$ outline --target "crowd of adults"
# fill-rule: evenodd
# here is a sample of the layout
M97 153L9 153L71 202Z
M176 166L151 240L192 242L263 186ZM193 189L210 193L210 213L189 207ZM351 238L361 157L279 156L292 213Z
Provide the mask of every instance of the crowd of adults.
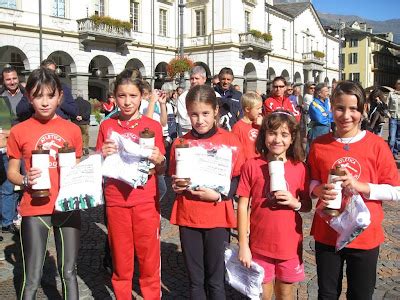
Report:
M215 95L218 102L216 127L231 131L240 138L239 121L244 121L248 126L245 133L252 141L252 152L256 152L255 143L259 129L272 130L266 127L266 117L277 112L288 116L294 127L299 127L302 145L307 154L311 152L311 177L320 172L316 166L323 139L330 133L345 132L346 123L338 123L333 113L334 104L337 118L341 109L350 111L352 125L359 121L361 130L367 130L382 137L384 123L389 119L389 131L388 144L395 160L400 158L400 78L395 84L394 89L386 96L379 86L368 94L368 102L363 103L363 95L359 95L358 86L345 83L339 83L341 90L337 90L334 86L330 87L323 83L307 83L302 94L302 86L289 84L284 77L277 77L273 79L270 90L265 93L255 91L242 94L239 85L234 84L234 75L231 68L225 67L210 81L213 88L211 98ZM188 101L195 102L194 93L203 91L198 86L209 85L205 68L196 65L190 72L190 89L185 91L182 87L169 91L152 90L151 85L141 78L140 72L136 71L135 79L139 80L141 96L139 116L143 115L156 121L161 125L164 145L168 153L174 140L183 136L192 136L203 138L193 127L193 120L188 112ZM6 142L11 127L30 118L35 111L25 92L24 87L20 84L17 72L13 67L5 67L2 72L2 88L0 92L1 134L0 138L1 164L0 208L2 232L6 234L16 234L18 230L18 202L23 192L19 186L11 183L6 176L8 161ZM79 92L74 99L69 86L62 84L62 101L56 112L57 116L75 123L81 130L83 142L83 155L89 155L89 137L88 129L91 111L90 103ZM332 189L316 178L311 178L310 195L324 201L330 200L332 195L325 191ZM329 265L331 249L324 238L317 237L317 258L321 268ZM115 100L116 94L111 90L101 107L107 118L117 118L120 110ZM369 136L357 129L352 137L333 135L337 141L344 144L343 149L347 151L350 144ZM164 174L157 174L158 197L161 201L167 190ZM321 276L319 280L320 288L326 291L337 288L329 286L330 276ZM40 66L55 72L57 66L53 60L45 59ZM365 187L358 184L348 174L349 185L363 191ZM374 268L368 268L370 285L375 285L373 272L376 268L376 260ZM379 254L379 246L373 244L375 253L369 252L368 259L373 262L373 256ZM339 254L342 261L346 259L353 263L352 253ZM240 176L232 179L231 189L236 191ZM104 266L112 269L112 263L109 254L104 261ZM349 95L356 97L356 103L351 105L346 102ZM357 288L362 288L361 283L357 281L350 284ZM297 212L302 206L302 202L298 208L297 201L292 209ZM354 114L363 113L360 119L355 120ZM342 275L340 268L336 266L338 274L336 280ZM187 265L190 258L184 253ZM355 270L362 270L360 266L353 266ZM241 141L243 147L251 145ZM216 202L224 201L220 195ZM360 103L369 109L359 108ZM314 232L317 236L324 230ZM22 163L21 174L25 172ZM349 278L359 278L350 274ZM331 97L336 97L333 103ZM367 194L372 193L368 188ZM373 182L378 185L382 182Z

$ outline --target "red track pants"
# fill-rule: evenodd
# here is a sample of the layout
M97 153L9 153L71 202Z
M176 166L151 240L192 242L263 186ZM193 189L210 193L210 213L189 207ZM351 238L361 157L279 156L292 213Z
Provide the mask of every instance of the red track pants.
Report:
M108 233L113 263L113 268L112 283L115 295L118 300L132 299L132 281L134 273L134 256L138 257L139 267L139 281L142 294L145 300L157 299L161 299L160 256L160 215L156 203L147 203L132 207L106 207L108 222Z

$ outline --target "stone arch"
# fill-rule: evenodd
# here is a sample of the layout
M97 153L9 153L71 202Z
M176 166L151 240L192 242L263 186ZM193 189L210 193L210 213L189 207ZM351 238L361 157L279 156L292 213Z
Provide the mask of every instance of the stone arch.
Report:
M281 76L284 77L287 82L291 81L290 80L290 77L289 72L285 69L281 72Z
M74 60L71 56L71 55L63 51L53 51L48 57L48 58L53 60L56 64L57 69L56 70L57 74L60 78L62 82L67 84L67 85L71 86L71 80L69 75L72 73L76 73L77 69L76 64Z
M109 58L105 56L101 55L97 55L92 58L88 66L89 79L88 82L88 90L89 98L95 98L99 100L103 101L107 98L107 94L110 89L110 86L114 80L115 70L113 65Z
M1 64L0 67L0 71L2 71L5 66L10 65L14 67L17 71L18 75L23 75L27 73L31 70L30 63L28 59L26 54L20 49L19 48L14 46L7 45L5 46L0 47L0 60Z
M134 69L135 69L139 70L142 76L145 77L146 77L146 70L143 63L139 59L135 58L132 58L126 63L125 68Z
M243 73L244 80L243 83L243 92L252 91L256 91L257 89L257 72L255 67L254 64L249 62L249 63L246 64Z
M161 89L165 82L168 81L167 76L168 76L167 69L168 64L167 63L162 61L163 62L159 62L156 67L154 72L155 76L154 85L154 89Z
M293 82L294 84L298 84L302 83L302 81L301 74L298 72L297 71L294 75L294 79Z

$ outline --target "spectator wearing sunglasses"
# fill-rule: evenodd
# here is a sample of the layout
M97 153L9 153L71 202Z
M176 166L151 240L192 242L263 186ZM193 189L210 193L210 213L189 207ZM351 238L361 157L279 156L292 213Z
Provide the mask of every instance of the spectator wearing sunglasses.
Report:
M265 100L264 105L264 110L266 115L267 115L276 110L279 109L287 110L293 114L298 122L300 121L300 112L296 108L296 106L292 104L288 97L286 95L287 83L284 77L280 76L275 77L272 83L272 92L270 97Z

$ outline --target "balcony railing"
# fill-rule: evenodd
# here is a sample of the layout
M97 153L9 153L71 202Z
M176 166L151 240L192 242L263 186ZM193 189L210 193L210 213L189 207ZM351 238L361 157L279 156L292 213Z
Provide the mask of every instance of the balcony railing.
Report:
M307 53L303 53L302 56L303 60L305 64L309 63L313 63L323 65L325 63L325 59L320 57L316 57L314 53L313 52L309 52Z
M241 33L240 35L239 33L239 38L240 46L246 48L254 48L251 50L258 52L264 52L266 53L272 51L271 41L265 41L264 39L255 37L255 36L250 33Z
M95 22L89 18L85 18L77 20L78 26L78 33L81 34L100 36L119 40L130 41L132 40L131 33L129 29L122 28L105 24L95 24Z

